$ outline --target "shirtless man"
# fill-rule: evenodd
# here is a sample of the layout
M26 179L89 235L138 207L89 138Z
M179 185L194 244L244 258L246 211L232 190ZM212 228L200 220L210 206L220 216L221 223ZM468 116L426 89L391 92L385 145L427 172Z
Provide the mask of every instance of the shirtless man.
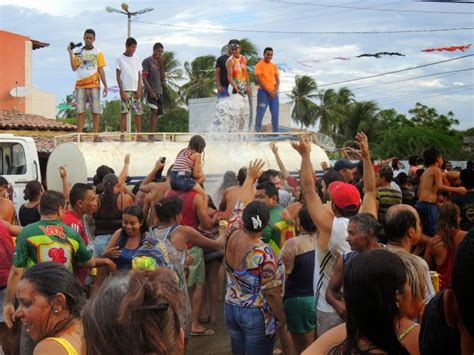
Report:
M237 177L238 185L229 187L224 191L222 199L219 206L219 210L224 211L225 217L228 220L231 216L233 211L234 205L235 207L237 201L241 198L242 187L247 175L247 168L243 167L239 169Z
M9 198L9 183L4 177L0 176L0 220L6 221L10 224L14 224L16 214L15 207L13 203Z
M441 167L443 163L443 159L439 151L434 148L430 148L423 153L423 158L425 162L426 169L420 179L420 183L418 193L418 201L415 206L415 207L419 214L423 227L424 234L432 237L436 234L438 219L438 209L436 204L438 191L442 191L453 192L461 194L464 194L468 191L463 187L452 187L443 185Z

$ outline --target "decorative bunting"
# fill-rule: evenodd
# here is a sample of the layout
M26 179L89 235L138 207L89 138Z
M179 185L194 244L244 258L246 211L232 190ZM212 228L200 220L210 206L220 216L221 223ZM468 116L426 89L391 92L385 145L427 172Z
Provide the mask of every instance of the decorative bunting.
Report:
M396 52L380 52L376 53L372 53L374 54L369 53L365 53L357 56L358 58L365 57L374 57L378 59L382 56L388 55L389 56L404 56L406 55Z
M469 45L464 45L445 47L437 48L433 48L421 50L423 52L444 51L448 51L453 52L459 50L463 52L466 50L470 49L471 45L472 44L467 44Z

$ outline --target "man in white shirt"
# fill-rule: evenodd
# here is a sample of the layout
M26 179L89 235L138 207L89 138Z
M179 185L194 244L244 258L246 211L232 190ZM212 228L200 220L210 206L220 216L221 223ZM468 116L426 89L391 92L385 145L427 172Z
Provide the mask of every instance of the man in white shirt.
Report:
M116 73L117 81L120 91L120 96L122 101L121 108L121 114L120 130L122 134L126 127L126 119L127 115L130 110L135 114L135 125L137 134L141 132L141 116L143 112L141 101L142 84L141 71L142 69L141 62L138 57L134 55L137 47L137 41L131 37L126 40L126 50L121 56L116 59ZM121 134L121 139L124 137Z

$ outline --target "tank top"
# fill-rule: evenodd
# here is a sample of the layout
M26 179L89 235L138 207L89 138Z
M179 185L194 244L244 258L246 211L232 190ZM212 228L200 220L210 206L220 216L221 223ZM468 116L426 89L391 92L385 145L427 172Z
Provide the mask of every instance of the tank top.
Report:
M120 256L115 260L116 266L117 264L117 269L132 269L132 261L139 249L141 245L143 239L143 235L141 236L139 245L134 249L130 249L125 247L127 240L128 236L127 236L125 231L122 230L120 237L117 244L121 252Z
M189 148L185 148L179 152L177 156L172 170L175 171L188 171L192 172L194 165L194 161L190 158L191 156L194 152L193 150Z
M24 205L21 206L19 212L18 216L20 221L20 224L23 226L39 221L41 218L39 211L39 204L38 204L33 207L29 208Z
M48 337L50 338L45 338L48 339L53 340L59 343L66 351L68 355L79 355L78 351L75 348L69 341L63 338L59 337Z
M247 61L245 57L246 56L240 55L238 59L233 56L230 57L232 61L232 78L239 84L241 83L245 83L247 79Z
M117 206L117 200L121 193L115 193L112 204L110 208L105 206L103 201L104 197L104 194L100 194L99 197L100 204L99 209L94 215L95 225L95 236L112 234L118 229L122 228L122 211Z
M440 286L441 288L445 288L447 286L451 283L452 275L452 271L456 249L449 249L448 247L446 257L442 264L437 268L437 271L439 275Z

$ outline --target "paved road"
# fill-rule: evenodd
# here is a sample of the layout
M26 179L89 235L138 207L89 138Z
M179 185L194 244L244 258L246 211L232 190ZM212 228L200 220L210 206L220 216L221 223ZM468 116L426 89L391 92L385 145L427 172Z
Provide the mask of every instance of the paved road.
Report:
M187 354L192 355L231 355L230 338L226 327L224 323L223 310L223 303L218 303L217 308L217 324L202 324L207 327L214 330L217 334L210 336L192 336L189 342Z

